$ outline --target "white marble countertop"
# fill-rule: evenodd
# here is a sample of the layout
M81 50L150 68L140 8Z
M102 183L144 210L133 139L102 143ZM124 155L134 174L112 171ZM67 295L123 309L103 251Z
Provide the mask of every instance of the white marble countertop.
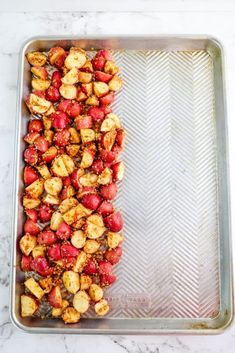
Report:
M169 0L156 7L151 0L145 2L137 0L135 8L133 0L125 1L123 9L126 11L132 9L146 11L133 13L127 12L116 13L104 11L106 4L108 11L111 11L110 4L102 0L99 13L89 12L58 12L64 10L84 10L84 0L82 6L79 0L71 9L72 1L68 0L64 9L61 1L48 1L39 1L32 6L32 2L26 0L23 6L19 7L19 1L4 2L0 6L0 34L1 41L0 52L0 145L1 156L0 165L0 188L1 192L0 207L0 352L5 353L15 352L20 348L26 353L45 353L49 348L51 353L56 352L64 352L69 353L78 352L89 353L94 351L98 352L162 353L173 352L177 353L198 352L205 353L234 352L235 340L235 325L227 330L224 334L212 337L188 336L158 336L154 337L134 336L105 336L33 335L28 335L21 332L10 324L9 313L9 281L11 233L10 229L11 217L12 174L17 78L19 48L24 40L34 35L67 34L192 34L211 34L223 42L226 54L228 108L230 143L230 159L232 187L231 194L233 211L235 203L235 190L234 186L235 174L235 140L233 135L235 130L235 24L235 4L231 1L221 1L197 2L198 8L193 1L189 0L191 7L184 1L176 1L178 5ZM90 0L86 0L87 10L98 10L97 1L93 7ZM118 8L114 3L113 10L117 12ZM52 9L57 12L46 12ZM158 12L151 11L154 7ZM41 4L45 2L45 8Z

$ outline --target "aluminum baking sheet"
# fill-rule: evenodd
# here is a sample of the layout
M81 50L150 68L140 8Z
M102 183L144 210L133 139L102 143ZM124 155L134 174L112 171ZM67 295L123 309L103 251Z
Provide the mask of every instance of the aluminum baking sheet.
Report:
M29 332L104 333L218 333L228 326L233 317L232 286L232 265L228 173L226 113L222 56L222 46L215 40L208 37L177 37L118 38L39 38L30 40L23 48L21 55L19 94L19 120L16 149L16 188L13 248L12 301L12 319L17 326ZM22 208L20 201L22 186L21 176L23 143L21 137L25 134L28 112L23 102L30 88L30 71L24 53L34 50L46 51L55 44L67 48L72 45L80 46L87 50L109 48L120 67L124 83L122 91L118 94L113 109L120 116L127 131L127 139L123 158L127 166L125 178L120 188L116 206L122 209L125 222L124 256L115 271L119 280L105 293L111 304L111 311L105 319L98 319L91 313L77 325L64 325L61 321L20 318L19 309L20 282L22 278L19 268L16 240L22 231Z

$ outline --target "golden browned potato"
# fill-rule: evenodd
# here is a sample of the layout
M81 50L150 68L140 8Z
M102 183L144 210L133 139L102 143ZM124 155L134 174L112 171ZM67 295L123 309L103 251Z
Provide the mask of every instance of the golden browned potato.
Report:
M95 131L91 129L86 128L84 129L80 129L80 131L82 143L86 143L94 141L96 136L95 133Z
M24 317L28 317L33 315L37 309L38 307L36 300L30 296L25 294L24 294L22 295L21 296L21 316Z
M118 91L122 86L122 79L120 77L116 76L115 76L109 81L108 86L111 91Z
M32 255L34 259L35 258L39 256L44 256L46 251L46 247L42 245L38 245L34 247L32 251Z
M98 177L98 183L102 185L106 185L111 183L112 181L112 170L111 172L110 168L106 167L103 171Z
M89 186L93 187L97 186L97 184L98 176L96 174L92 173L88 173L86 174L82 176L81 176L79 180L81 185L84 186Z
M46 164L42 164L44 165L37 166L37 169L40 174L41 175L43 179L47 179L51 177L50 171L49 170Z
M44 291L43 290L40 286L34 279L35 278L28 278L24 283L25 287L38 299L40 300L44 295Z
M104 232L106 229L103 222L102 216L101 216L97 214L93 214L87 218L86 230L86 234L88 238L92 239L96 239L102 236Z
M96 95L92 95L92 94L87 98L85 103L88 105L94 106L98 106L99 104L99 100Z
M82 272L85 265L87 261L87 254L85 252L81 251L77 257L76 260L73 270L75 272L81 273Z
M64 154L62 154L54 159L52 163L52 169L55 174L61 177L65 177L70 175L73 171L75 169L75 165L72 159L68 155Z
M65 64L66 68L70 69L75 68L80 68L84 66L82 65L85 65L87 59L86 58L86 54L84 50L80 48L75 48L75 47L70 49L69 54L66 58L65 60Z
M27 104L30 110L34 113L42 114L46 113L51 106L51 102L47 101L47 100L32 93L31 93L28 100Z
M88 239L85 244L83 249L87 254L91 254L96 253L100 246L100 245L97 241L92 239Z
M53 177L49 178L45 181L44 186L46 192L51 195L56 196L59 194L62 189L63 185L61 178L57 177Z
M59 89L61 96L66 99L75 99L77 96L77 87L73 85L69 84L62 84Z
M80 319L80 315L76 310L76 309L72 307L68 307L63 311L62 318L64 320L65 324L73 323L77 323Z
M50 85L50 81L49 80L45 80L38 78L33 78L31 84L32 82L32 85L33 89L37 90L44 91L48 89Z
M117 129L121 127L120 120L116 114L112 113L109 113L104 120L101 125L101 130L102 132L106 132L110 131L114 129Z
M78 82L85 83L90 83L92 80L92 75L91 73L79 71L78 76Z
M71 242L73 246L79 249L83 248L83 245L84 247L86 241L86 237L85 233L81 230L78 230L74 232L73 233L71 237Z
M123 237L121 234L112 232L108 232L107 237L107 241L109 248L115 248L119 246L123 241L124 238Z
M53 282L52 277L48 276L48 277L43 278L39 280L39 285L43 288L44 292L45 293L49 293L53 287Z
M79 290L80 286L80 279L78 273L77 273L73 271L66 271L63 273L62 280L64 285L68 292L74 294Z
M116 63L110 60L107 60L104 67L104 72L108 74L113 75L119 72L119 69L118 66L115 64Z
M80 288L81 290L85 290L89 289L90 285L92 284L92 280L90 276L83 274L81 274L80 279Z
M102 316L106 315L109 311L110 308L109 307L108 303L105 299L101 299L100 301L95 304L95 311L97 315Z
M52 144L54 136L54 132L51 130L45 130L44 133L44 135L45 139L50 143L48 144Z
M73 306L80 314L84 313L88 310L89 306L89 298L86 292L81 290L75 294L73 300Z
M67 154L71 157L74 157L78 155L80 148L81 147L77 144L71 144L66 146L66 150Z
M53 105L51 105L47 111L45 113L46 116L50 116L51 114L55 112L55 109Z
M23 199L23 206L27 209L32 209L38 207L40 205L41 201L40 199L35 199L28 196L24 196Z
M80 142L80 136L78 132L74 127L71 127L68 129L70 133L70 141L71 143L75 143L76 144Z
M28 195L29 195L33 198L37 199L43 193L44 189L44 180L42 179L37 179L32 183L25 189Z
M63 222L63 218L60 212L57 211L53 213L51 219L50 224L50 228L55 231L59 228L59 225Z
M46 130L50 130L52 126L52 119L49 117L45 115L44 114L42 118L44 129Z
M61 308L57 308L53 307L52 310L52 316L55 317L60 317L65 309L69 306L69 302L66 300L62 300L62 306Z
M21 250L23 254L28 256L35 247L37 244L37 240L36 236L29 234L25 234L20 240L19 245Z
M58 205L60 204L60 200L59 197L48 194L46 194L43 198L43 202L51 205Z
M103 82L97 81L98 82L94 82L93 85L94 92L97 97L101 97L108 93L109 91L109 85L107 85L107 84Z
M93 163L94 159L93 154L89 149L87 151L86 148L83 152L82 159L80 165L80 167L86 169L84 168L89 168Z
M73 68L67 72L63 78L60 80L65 84L72 85L78 82L79 74L78 76L79 72L78 74L78 69L74 67L75 68Z
M89 295L92 301L98 302L99 301L103 298L103 289L98 285L93 283L93 285L92 283L89 289Z
M68 198L67 198L62 201L59 207L59 211L63 214L72 208L76 207L78 204L78 203L77 199L76 199L72 197Z
M46 55L40 52L36 51L34 52L30 52L26 54L27 59L30 64L30 65L35 66L44 66L47 60L47 59Z

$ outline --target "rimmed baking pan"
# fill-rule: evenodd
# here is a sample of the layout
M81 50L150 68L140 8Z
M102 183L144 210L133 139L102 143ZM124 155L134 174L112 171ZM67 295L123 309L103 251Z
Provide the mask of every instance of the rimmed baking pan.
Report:
M24 45L20 55L19 91L16 146L12 257L11 316L16 326L28 332L55 333L153 334L162 333L194 333L207 334L222 332L233 320L232 257L228 171L227 124L223 62L223 50L218 40L205 36L155 36L150 37L47 37L31 39ZM65 325L56 319L20 318L19 305L23 276L19 268L19 257L16 239L22 234L23 216L21 201L22 191L22 153L25 147L22 137L25 133L29 114L24 102L30 88L30 68L25 56L27 52L35 50L47 51L56 44L63 47L78 46L88 50L104 48L110 49L121 69L124 86L116 101L114 109L121 118L127 131L127 143L123 157L127 166L126 175L116 204L123 210L125 221L125 240L123 261L117 269L118 281L107 293L112 308L106 319L98 319L91 314L76 325Z

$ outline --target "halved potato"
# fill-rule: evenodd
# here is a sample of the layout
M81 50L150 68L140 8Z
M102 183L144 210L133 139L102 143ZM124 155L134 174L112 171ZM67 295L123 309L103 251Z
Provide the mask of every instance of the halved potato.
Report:
M43 199L43 202L51 205L58 205L60 204L60 200L59 197L48 194L46 194Z
M65 309L69 306L69 302L66 300L62 300L62 306L61 308L57 308L53 307L52 310L52 316L55 317L60 317Z
M62 201L59 207L59 211L63 214L72 208L76 207L78 204L78 203L77 199L76 199L72 197L68 198L67 198Z
M81 314L86 312L88 310L89 306L89 298L86 292L81 290L75 294L73 300L73 305L77 312L81 313Z
M20 240L19 244L20 248L20 249L24 255L30 255L31 251L34 249L37 244L37 240L36 236L29 234L25 234Z
M48 89L50 85L50 81L48 80L44 80L39 78L35 78L34 80L33 78L31 82L33 89L37 90L44 91Z
M60 212L57 211L53 213L51 219L50 224L50 228L55 231L59 228L59 225L63 222L63 218Z
M112 170L111 172L110 168L106 167L98 177L98 183L102 185L106 185L111 183L112 179Z
M79 81L78 78L79 77L78 74L79 74L77 68L72 68L71 70L67 72L63 78L60 80L65 84L72 85L78 82Z
M26 192L33 198L37 199L43 193L44 189L44 180L42 179L37 179L27 187L25 189Z
M92 173L88 173L86 174L82 176L81 176L79 180L81 185L84 186L88 186L93 187L97 186L97 184L98 176L96 174Z
M53 104L49 101L47 101L47 100L32 93L29 95L29 99L27 103L27 104L30 110L34 113L42 114L46 113L51 106Z
M89 295L92 301L93 301L97 302L101 300L103 296L103 289L98 285L93 283L93 285L92 283L89 289Z
M85 83L90 83L92 80L93 75L91 73L79 71L78 76L78 82Z
M109 248L114 248L118 247L120 243L122 243L124 238L121 234L112 232L109 231L107 235L107 241Z
M89 288L92 283L92 278L90 276L83 274L81 274L80 279L80 288L81 290L85 290L89 289Z
M96 95L91 94L88 98L87 98L85 103L88 105L95 106L99 106L99 100Z
M35 278L28 278L24 283L25 287L38 299L40 300L44 295L44 291L43 290L40 286L34 279Z
M86 234L89 239L96 239L102 236L104 232L106 229L103 222L102 216L101 216L97 214L93 214L87 218L86 230Z
M109 85L107 85L107 84L103 82L97 81L98 82L94 82L93 85L94 92L97 97L101 97L108 93L109 91Z
M108 86L111 91L118 91L122 86L122 79L118 76L114 75L116 76L112 76L114 77L109 81Z
M52 169L55 174L61 177L65 177L72 173L75 167L75 165L72 159L68 155L64 154L62 154L54 159L52 163Z
M77 273L73 271L66 271L63 273L62 280L64 285L68 292L74 294L79 290L80 286L80 279L78 273Z
M76 144L70 144L66 146L66 151L70 157L74 157L78 155L80 149L80 145Z
M71 307L67 307L63 312L62 315L62 319L64 320L65 324L73 323L77 323L80 319L80 315L75 308Z
M100 301L95 304L95 311L97 315L102 316L106 315L109 311L110 308L109 307L108 303L105 299L101 299Z
M33 66L44 66L47 60L47 59L46 55L41 52L35 51L34 52L30 52L26 54L27 59L29 63Z
M34 247L32 251L32 255L34 259L35 258L39 256L44 256L46 251L46 247L42 245L38 245Z
M27 209L32 209L38 207L41 202L41 200L39 199L35 199L28 196L24 196L23 199L23 206Z
M59 90L62 97L66 99L75 99L77 95L77 87L73 85L69 84L64 84L64 83L60 86Z
M65 64L66 68L70 69L75 68L81 68L86 62L86 53L83 49L72 47L69 52L69 54L66 58L65 60Z
M49 170L46 164L38 166L37 165L37 170L38 170L43 179L47 179L51 177L50 171Z
M86 128L84 129L80 129L80 131L82 143L88 143L94 141L96 137L95 131L91 129Z
M103 121L101 125L101 130L102 132L106 132L111 131L111 130L120 128L121 126L120 120L117 115L113 113L109 113Z
M79 249L83 248L84 244L85 246L86 241L86 237L85 233L81 230L78 230L74 232L73 233L71 237L71 242L73 246Z
M113 75L119 72L119 68L113 61L109 60L107 60L104 67L104 72L108 74Z
M84 168L88 168L93 164L94 158L93 154L89 149L85 149L83 152L82 159L80 165L80 167L86 169Z
M21 316L24 317L28 317L33 315L38 308L38 304L37 304L36 300L29 295L24 294L22 295L21 296Z
M63 185L61 178L57 177L53 177L49 178L45 181L44 186L46 192L51 195L56 196L59 194L62 189Z
M100 245L97 241L92 239L88 239L85 244L83 250L88 254L92 254L96 253L100 246Z
M52 119L49 117L45 115L44 114L42 118L44 129L46 130L50 130L52 126Z
M82 272L85 265L88 257L87 258L87 254L83 251L81 251L77 257L75 264L73 268L73 271L77 273L77 272L80 273Z
M70 141L71 143L75 143L76 144L80 142L80 136L78 132L74 127L71 127L68 129L70 133Z

